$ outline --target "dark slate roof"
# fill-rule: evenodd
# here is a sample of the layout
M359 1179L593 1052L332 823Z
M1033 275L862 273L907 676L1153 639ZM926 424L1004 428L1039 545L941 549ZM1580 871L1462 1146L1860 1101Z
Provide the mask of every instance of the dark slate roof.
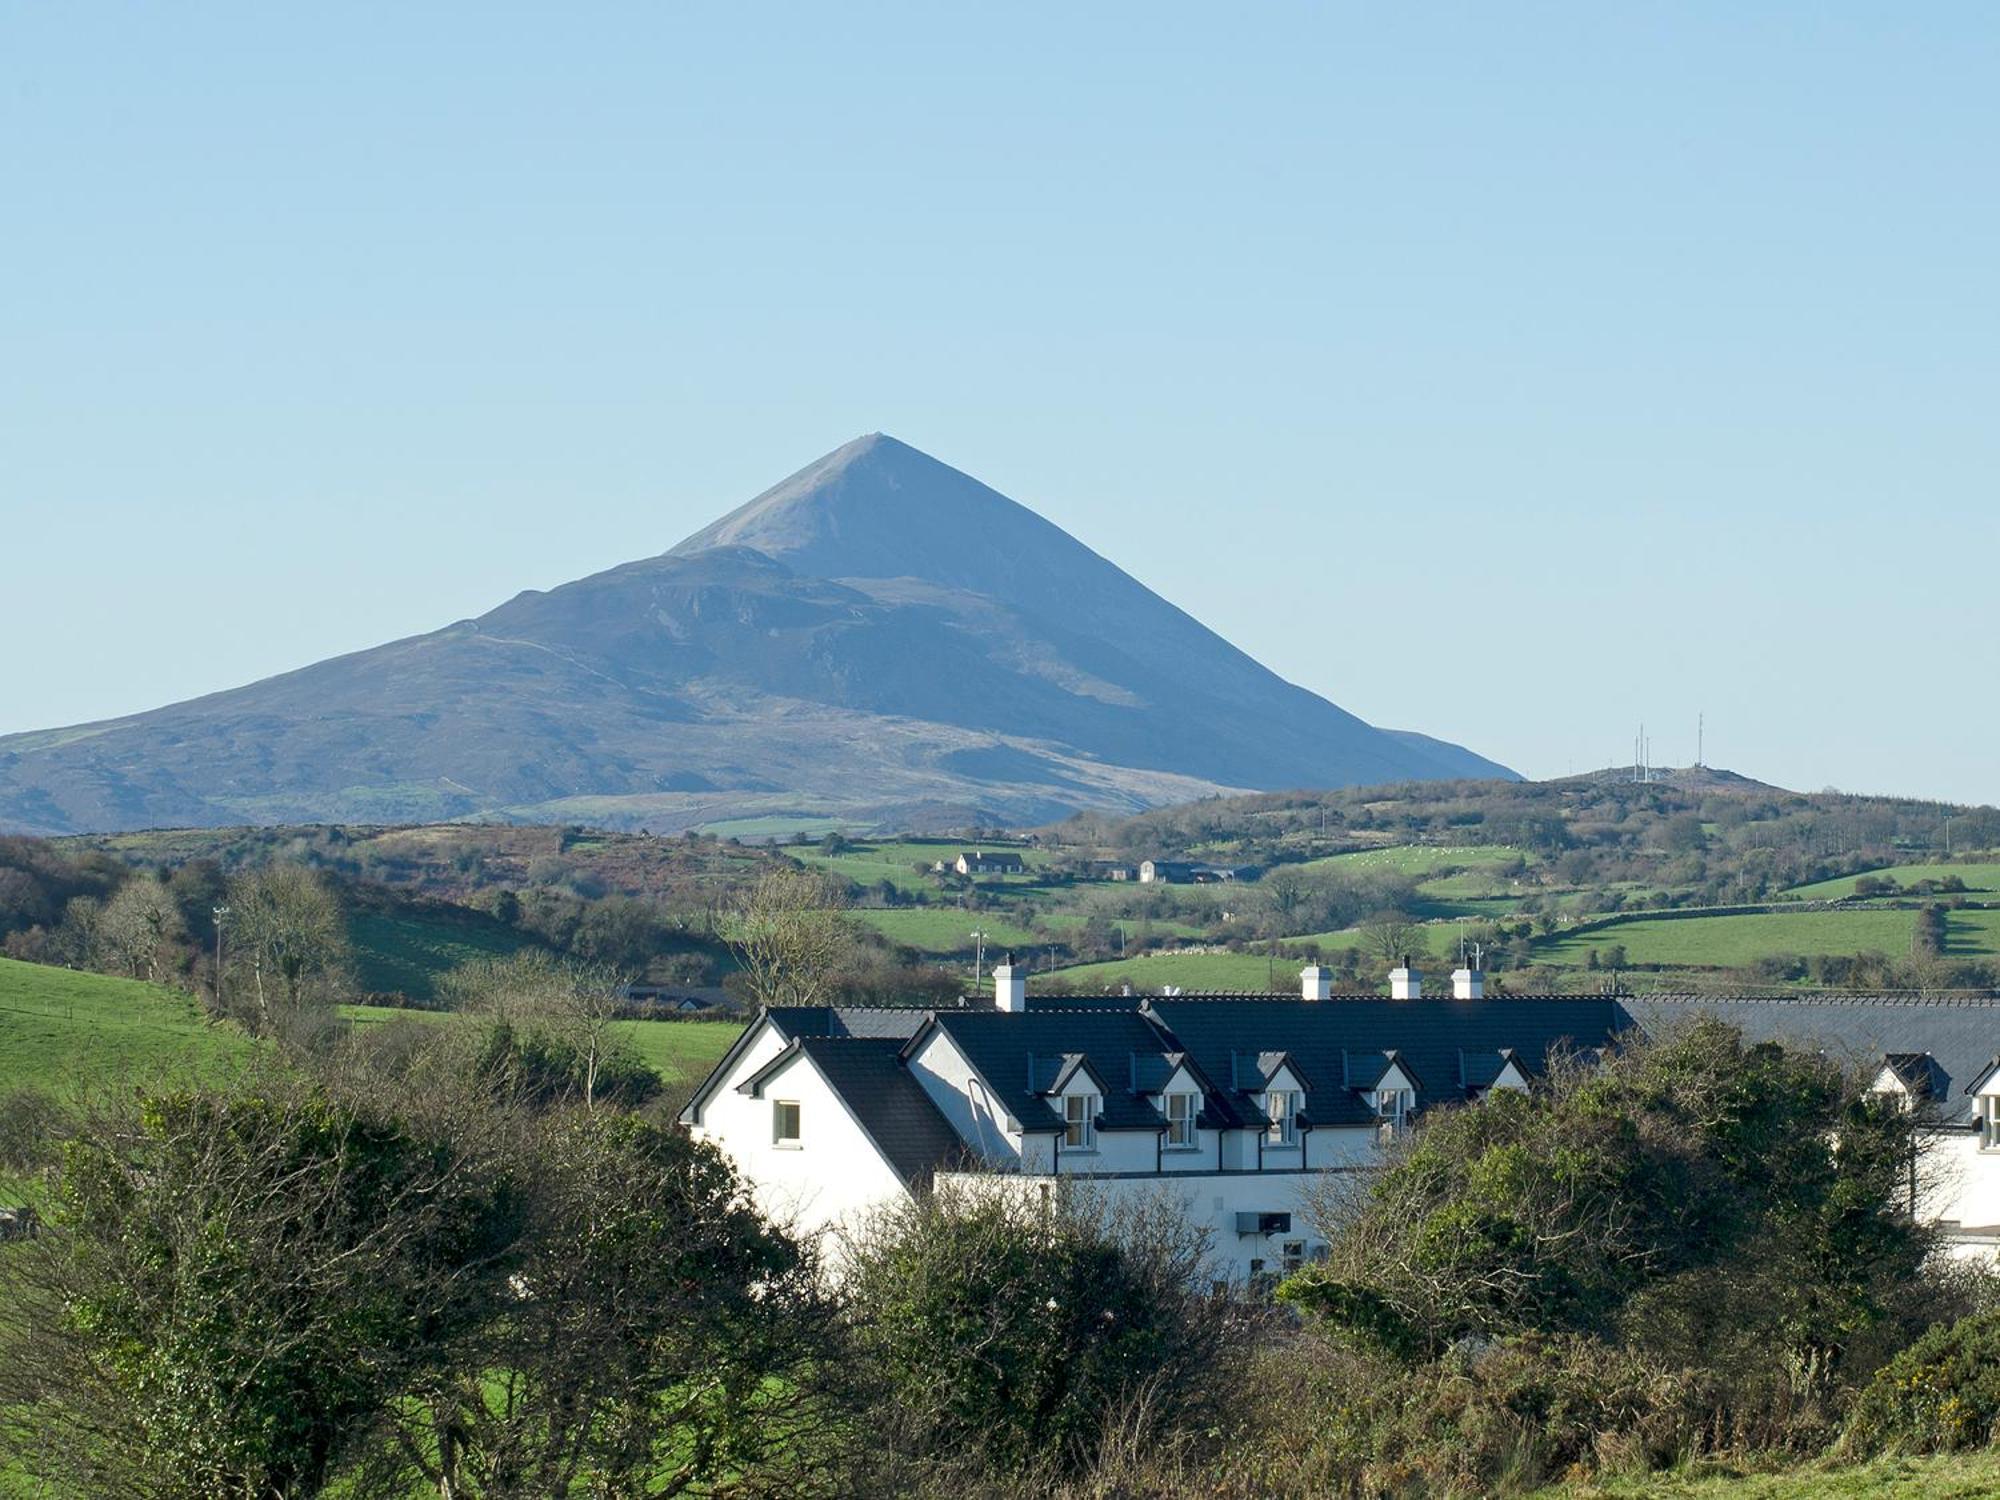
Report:
M811 1036L830 1037L869 1037L907 1040L924 1024L930 1012L922 1008L887 1006L805 1006L801 1007L774 1007L765 1012L779 1033L788 1040Z
M1539 1075L1551 1050L1604 1045L1625 1022L1614 1001L1603 997L1579 998L1454 1000L1448 997L1401 1001L1378 998L1340 998L1315 1002L1293 997L1171 998L1149 1000L1148 1012L1216 1078L1231 1078L1231 1054L1286 1051L1315 1086L1306 1103L1308 1118L1318 1126L1367 1124L1376 1117L1350 1076L1350 1059L1373 1053L1378 1079L1391 1052L1417 1085L1417 1108L1463 1098L1459 1053L1513 1050L1525 1076ZM1238 1111L1249 1112L1248 1100L1237 1100Z
M1968 1092L2000 1049L2000 1000L1962 998L1826 997L1787 998L1623 997L1617 1004L1648 1033L1707 1013L1738 1027L1752 1040L1778 1041L1822 1051L1853 1067L1878 1072L1890 1053L1929 1053L1936 1071L1933 1098L1946 1121L1969 1122L1974 1108Z
M849 1037L800 1037L798 1044L906 1183L917 1188L928 1186L935 1172L959 1165L967 1155L962 1140L903 1062L899 1038Z
M1488 1052L1470 1052L1461 1050L1459 1054L1459 1080L1461 1086L1469 1091L1491 1088L1511 1060L1525 1076L1526 1069L1519 1061L1512 1046Z
M1928 1102L1944 1100L1949 1085L1940 1067L1929 1053L1891 1052L1884 1057L1885 1067L1894 1075L1911 1097Z
M937 1012L936 1024L995 1091L998 1101L1027 1130L1061 1129L1061 1116L1044 1095L1056 1076L1047 1069L1051 1058L1086 1060L1103 1085L1100 1122L1102 1129L1164 1130L1164 1118L1152 1099L1133 1088L1139 1059L1163 1059L1178 1051L1141 1015L1135 998L1118 1008L1090 1007L1066 1010L1032 1008L1020 1013L974 1010ZM1225 1121L1235 1124L1226 1104L1221 1106Z

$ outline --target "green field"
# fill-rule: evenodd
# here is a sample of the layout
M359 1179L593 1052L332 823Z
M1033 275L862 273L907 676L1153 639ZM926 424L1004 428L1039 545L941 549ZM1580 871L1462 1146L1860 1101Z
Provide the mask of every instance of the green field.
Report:
M30 1085L48 1089L68 1088L82 1079L160 1082L182 1069L220 1071L249 1054L254 1045L232 1028L207 1022L194 999L160 987L125 979L0 959L0 1091Z
M927 872L936 860L953 861L961 853L981 846L961 841L939 840L905 840L876 842L855 842L839 854L828 855L813 847L797 847L784 851L808 864L839 875L861 886L874 886L886 879L903 892L935 890L934 878ZM1034 872L1048 863L1048 856L1038 850L1008 846L994 846L1020 855L1030 874L1025 877L981 877L978 882L983 887L1031 884Z
M1488 889L1498 877L1497 871L1527 857L1521 850L1505 846L1489 845L1448 846L1402 845L1327 856L1297 867L1305 870L1362 873L1393 873L1420 880L1445 877L1451 872L1486 873Z
M1893 866L1791 888L1784 893L1788 897L1809 900L1830 900L1854 895L1855 882L1863 878L1891 879L1906 887L1920 880L1941 880L1954 876L1965 883L1967 896L1991 898L2000 897L2000 864L1986 863L1952 864L1925 863Z
M994 912L969 912L953 908L858 909L852 916L892 941L928 954L949 955L974 953L977 944L970 934L977 930L986 933L985 946L988 954L1013 948L1024 952L1046 942L1030 930Z
M1135 992L1155 994L1168 985L1190 992L1281 991L1289 994L1298 990L1301 959L1281 955L1273 965L1263 954L1219 953L1214 954L1160 954L1074 967L1031 977L1030 988L1034 993L1093 993L1129 983Z
M1857 909L1659 919L1638 917L1581 934L1536 941L1536 959L1562 965L1583 965L1588 951L1623 944L1630 965L1734 968L1773 954L1850 955L1871 951L1902 957L1910 951L1915 913L1907 910ZM1972 931L1968 923L1968 937L1974 941L1991 941L1992 931ZM1956 925L1947 930L1956 937Z
M713 1067L743 1030L739 1023L724 1021L664 1021L632 1020L612 1022L612 1033L667 1084L669 1093L690 1091ZM363 1005L340 1006L342 1016L357 1026L371 1026L404 1019L426 1024L441 1023L449 1019L448 1013Z
M485 957L504 957L533 944L500 922L474 911L396 912L361 910L349 916L348 930L355 957L356 980L364 991L376 994L398 993L420 1000L432 998L436 978L462 963Z

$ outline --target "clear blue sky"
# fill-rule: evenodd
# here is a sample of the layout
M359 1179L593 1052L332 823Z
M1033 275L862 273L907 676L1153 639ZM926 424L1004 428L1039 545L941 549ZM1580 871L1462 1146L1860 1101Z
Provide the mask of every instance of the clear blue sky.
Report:
M657 551L847 437L885 429L1032 505L1288 677L1375 721L1447 735L1540 777L1625 759L1642 718L1661 762L1688 762L1704 710L1710 761L1787 784L2000 801L2000 86L2000 10L1988 4L1003 6L34 5L0 14L0 733L135 711L479 613L512 594Z

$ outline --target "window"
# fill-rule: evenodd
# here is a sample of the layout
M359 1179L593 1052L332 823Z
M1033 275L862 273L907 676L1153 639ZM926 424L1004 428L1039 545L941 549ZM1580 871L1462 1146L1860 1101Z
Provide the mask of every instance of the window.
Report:
M1304 1265L1306 1258L1306 1241L1302 1239L1289 1239L1282 1242L1282 1265L1286 1275L1296 1271Z
M1066 1127L1064 1145L1072 1150L1095 1150L1095 1119L1098 1112L1098 1096L1072 1094L1064 1097L1064 1114Z
M773 1101L773 1138L775 1145L796 1147L801 1144L800 1117L800 1104L795 1101Z
M1266 1095L1266 1111L1270 1121L1266 1134L1268 1143L1283 1146L1296 1145L1298 1136L1297 1119L1299 1108L1299 1096L1295 1091L1272 1091Z
M1981 1150L2000 1150L2000 1095L1983 1095L1978 1098L1978 1119L1980 1138Z
M1409 1114L1414 1104L1414 1096L1411 1090L1387 1088L1375 1091L1373 1103L1379 1120L1377 1128L1377 1146L1386 1146L1396 1140L1407 1128Z
M1171 1148L1190 1148L1197 1145L1196 1122L1199 1096L1189 1092L1173 1092L1165 1096L1168 1127L1166 1144Z

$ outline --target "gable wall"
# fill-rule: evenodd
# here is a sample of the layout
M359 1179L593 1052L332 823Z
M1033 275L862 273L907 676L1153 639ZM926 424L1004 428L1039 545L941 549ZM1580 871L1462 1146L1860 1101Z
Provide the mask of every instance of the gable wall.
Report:
M756 1204L768 1217L803 1231L851 1232L877 1206L907 1195L906 1186L811 1062L801 1055L766 1082L761 1099L738 1094L735 1086L764 1066L783 1044L764 1048L759 1039L705 1106L701 1134L722 1148L750 1184ZM801 1105L801 1144L798 1148L778 1147L772 1140L774 1100L795 1100Z

